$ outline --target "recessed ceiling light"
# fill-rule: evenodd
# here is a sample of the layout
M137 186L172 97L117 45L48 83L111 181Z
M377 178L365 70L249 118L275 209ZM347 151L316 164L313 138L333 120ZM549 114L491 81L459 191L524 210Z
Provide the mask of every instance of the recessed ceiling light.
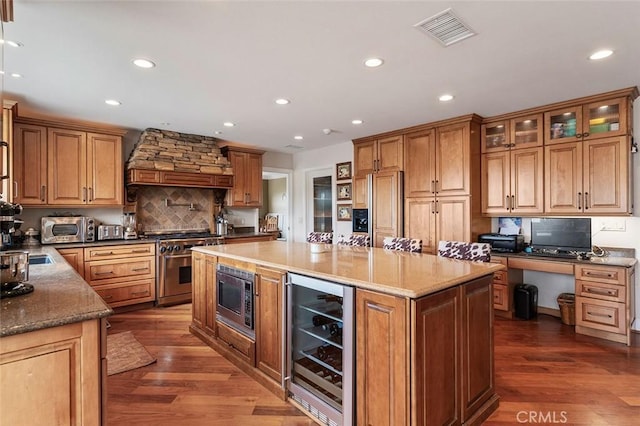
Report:
M357 125L363 124L363 120L358 119L354 119L353 121L352 119L352 124Z
M214 131L214 134L218 135L222 134L222 131Z
M439 97L439 100L442 102L446 102L450 101L454 99L454 96L449 94L444 94Z
M597 60L606 58L612 55L613 51L609 49L604 49L595 52L589 56L590 61L591 60Z
M168 126L171 124L168 122L161 122L160 125L164 126Z
M0 40L0 44L6 44L13 47L22 47L23 45L22 43L14 41L8 40Z
M283 98L280 98L275 100L275 103L279 105L286 105L290 103L291 102L287 99Z
M4 75L6 73L2 70L0 70L0 75Z
M141 58L139 58L133 60L133 64L141 68L151 68L155 67L155 63L149 60Z
M111 99L107 99L109 100L105 100L105 103L111 106L117 106L121 105L121 102L117 100Z
M225 122L222 124L226 127L233 127L236 125L232 122Z
M303 136L297 135L293 137L295 138L294 139L298 140L302 140L303 138Z
M17 73L11 73L11 77L18 78L22 78L23 76L21 74Z
M369 59L368 59L364 62L365 66L373 68L381 66L384 62L382 59L378 58L371 58Z

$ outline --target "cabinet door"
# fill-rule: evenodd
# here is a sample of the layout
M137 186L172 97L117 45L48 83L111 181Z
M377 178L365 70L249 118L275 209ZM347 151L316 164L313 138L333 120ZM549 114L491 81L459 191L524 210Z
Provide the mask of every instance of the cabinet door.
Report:
M358 289L356 289L356 372L357 418L358 424L388 426L409 424L409 347L407 316L408 307L405 299Z
M88 198L88 191L86 178L87 172L86 133L72 130L49 128L47 144L48 162L48 184L47 191L48 199L47 203L51 205L86 205Z
M584 117L583 127L585 131L584 137L590 139L623 135L630 134L629 126L627 121L628 113L627 107L628 99L624 97L588 104L583 107L583 119Z
M373 238L375 247L382 247L382 240L386 237L391 236L396 237L402 235L402 210L403 206L402 201L402 186L399 172L387 172L383 173L377 173L373 178Z
M511 133L509 130L509 122L506 120L500 120L498 121L486 123L481 126L481 152L483 153L503 151L509 149Z
M433 196L435 193L435 132L432 128L424 131L408 134L404 136L405 176L404 188L406 197L422 197Z
M510 154L511 159L510 178L510 185L511 201L509 205L510 209L513 214L534 213L542 213L544 208L543 199L544 192L543 179L543 147L531 148L512 150Z
M358 209L364 209L369 208L368 197L368 183L366 175L365 177L353 177L353 208Z
M418 402L415 408L415 422L411 423L418 425L462 425L460 405L461 400L459 374L460 353L459 349L460 329L459 288L452 288L420 299L415 302L415 334L412 339L415 343L413 351L415 355L414 367L412 371L412 382L422 384L415 387L414 399Z
M437 245L435 242L435 198L431 197L429 198L405 198L405 221L404 225L405 229L404 235L409 238L421 239L423 244L422 253L435 253L437 250Z
M87 179L88 191L87 203L94 205L123 205L123 175L122 152L122 142L121 137L117 136L87 133Z
M203 325L205 332L214 338L216 335L216 324L217 302L217 287L216 274L217 256L205 255L205 278L204 299L206 300L204 304L204 316Z
M262 206L262 155L258 154L248 153L246 159L246 172L247 174L245 184L247 194L246 205L252 207L258 207Z
M470 175L471 171L470 164L470 132L468 123L463 123L454 125L437 128L435 155L436 174L435 178L436 196L465 195L470 195Z
M510 197L511 193L510 186L510 151L504 151L482 154L482 172L481 176L482 190L482 213L487 214L509 214L511 202Z
M16 123L14 127L14 142L13 159L14 179L16 184L14 198L14 202L24 205L39 205L46 204L47 164L47 151L46 128L44 127Z
M377 140L377 172L402 171L404 165L403 158L404 154L403 145L403 136L399 135Z
M585 213L611 214L632 212L629 200L629 153L630 149L628 136L590 140L586 140L583 145L584 151L584 209Z
M78 273L84 279L84 248L73 248L71 249L58 249L58 251L62 256Z
M246 189L248 184L247 179L249 173L247 170L247 160L246 162L247 153L228 151L228 158L233 168L234 176L234 185L232 190L228 191L227 198L227 205L232 206L244 206L247 199L247 193Z
M377 154L376 150L377 146L375 141L366 141L354 143L354 176L359 177L364 177L368 174L371 174L375 172L374 163Z
M438 242L442 240L455 241L465 241L467 242L476 241L477 236L471 236L470 201L470 197L443 197L436 199L435 206L436 212L435 216L436 220L436 236L431 253L437 253Z
M280 384L282 380L283 364L283 337L284 333L283 326L283 285L286 272L259 267L257 271L258 277L255 297L256 303L256 367Z
M583 131L582 110L582 105L574 105L562 109L546 112L544 116L545 133L544 138L545 145L574 142L581 140Z
M516 149L543 146L543 114L535 114L516 118L510 120L510 130L511 134L510 141L510 145L511 149Z
M545 146L545 177L544 181L545 189L545 213L577 214L582 212L583 204L582 173L583 164L582 153L582 142L575 143L557 144Z
M462 368L459 370L466 373L462 375L462 388L461 392L463 413L461 421L465 422L491 398L497 398L494 390L495 386L493 348L494 331L493 326L492 276L486 276L470 282L460 287L462 305L461 310L462 320L461 325L463 338L460 343Z
M206 312L206 276L205 263L206 257L204 254L197 252L192 252L192 319L193 325L201 329L204 329L204 323Z

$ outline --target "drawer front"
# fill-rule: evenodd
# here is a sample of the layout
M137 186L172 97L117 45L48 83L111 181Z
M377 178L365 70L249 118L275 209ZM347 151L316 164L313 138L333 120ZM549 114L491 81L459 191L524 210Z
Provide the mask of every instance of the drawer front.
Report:
M497 284L493 284L493 308L497 310L505 311L509 311L509 294L507 285Z
M121 260L115 260L97 261L85 263L85 278L89 281L91 285L100 285L110 281L121 281L124 279L134 279L155 278L155 258L148 258L134 259L134 260L125 263Z
M505 266L508 266L508 260L506 257L492 256L491 257L490 262L493 263L497 263L501 264Z
M601 266L582 265L578 264L575 267L575 276L576 280L587 281L620 285L625 285L625 268L621 268Z
M493 284L502 284L506 285L508 283L507 276L507 271L496 271L498 272L494 272L493 279Z
M232 351L233 351L250 365L255 367L255 343L247 337L234 330L223 323L217 321L216 324L218 338L226 343Z
M577 296L576 299L576 325L610 332L623 334L626 333L626 324L624 304L613 302Z
M115 307L155 300L155 280L141 280L125 284L115 285L109 285L94 289L103 299L107 303L112 307Z
M146 256L155 255L155 244L133 244L131 245L122 245L108 246L85 248L84 258L85 262L95 260L101 260L121 258L125 258Z
M591 282L587 281L576 280L576 294L581 296L594 298L602 300L606 300L625 303L626 291L626 287L618 285Z

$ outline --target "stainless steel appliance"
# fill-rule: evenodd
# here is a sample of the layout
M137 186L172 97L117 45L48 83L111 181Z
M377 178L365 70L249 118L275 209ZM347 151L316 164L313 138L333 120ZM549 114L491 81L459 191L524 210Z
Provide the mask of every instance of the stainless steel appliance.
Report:
M79 242L91 242L96 241L96 228L97 224L93 217L75 216L51 216L41 218L41 240L42 244L66 243Z
M144 238L157 239L157 305L164 306L190 302L192 297L192 269L191 248L198 246L217 245L223 243L223 238L208 232L165 232L157 234L146 233Z
M34 289L33 285L27 283L29 272L29 254L25 251L2 251L0 254L0 298L12 297L32 292Z
M224 265L218 264L216 274L217 302L217 319L253 339L255 338L254 323L254 299L255 295L254 291L255 275L248 271L241 270Z
M354 315L353 288L330 282L297 274L289 273L287 288L288 313L287 348L287 374L286 385L290 398L316 418L324 425L352 425L354 420L354 372L353 368L354 348Z
M0 243L0 250L7 250L12 248L13 244L13 235L16 229L16 222L15 215L22 213L22 206L18 204L14 204L3 201L0 201L0 234L1 238Z
M123 225L98 225L97 240L116 240L124 238L123 229Z

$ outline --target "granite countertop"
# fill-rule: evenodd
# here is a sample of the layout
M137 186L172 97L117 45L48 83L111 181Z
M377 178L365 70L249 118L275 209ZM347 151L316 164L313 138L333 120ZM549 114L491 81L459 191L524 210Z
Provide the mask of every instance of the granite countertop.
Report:
M0 299L0 337L18 334L97 318L106 317L114 313L103 300L76 272L53 247L49 246L24 249L31 254L48 254L55 263L29 266L29 278L28 282L34 286L34 291L28 294L9 298Z
M337 245L327 245L328 252L312 253L310 243L270 241L230 245L196 247L191 250L207 254L248 262L315 277L353 286L403 297L416 298L483 276L506 268L500 264L463 261L445 258L432 255L385 250L380 248L357 247Z
M268 236L272 236L272 234L270 233L254 232L246 233L242 232L244 233L230 233L223 236L226 239L233 239L246 238Z

